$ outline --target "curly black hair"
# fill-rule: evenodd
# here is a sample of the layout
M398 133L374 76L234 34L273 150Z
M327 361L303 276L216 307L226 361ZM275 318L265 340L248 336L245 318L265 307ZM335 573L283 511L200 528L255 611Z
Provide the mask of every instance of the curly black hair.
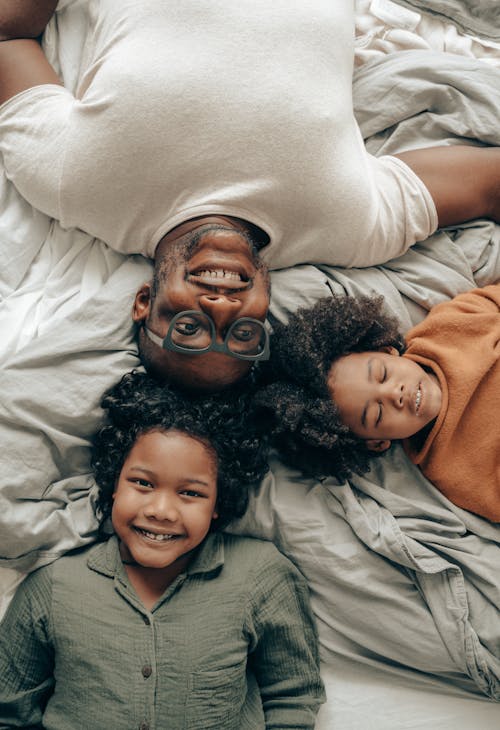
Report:
M288 324L276 324L271 343L271 360L254 400L254 407L258 416L269 423L271 441L286 461L310 475L319 476L333 475L343 480L353 473L363 474L369 470L369 460L375 453L368 450L363 439L355 435L341 421L338 409L333 401L327 385L328 375L333 362L340 357L349 353L374 350L393 345L401 354L405 347L396 319L385 312L383 296L361 297L334 295L320 300L312 307L302 308L290 315Z
M186 433L211 448L216 456L218 472L217 483L218 488L217 503L218 518L213 522L213 529L221 529L233 519L242 515L247 507L249 485L261 480L268 470L266 447L252 421L250 405L251 392L243 387L208 396L190 395L161 384L146 373L134 371L123 376L120 382L107 392L100 403L107 414L107 422L94 437L92 463L99 490L97 505L103 522L111 515L112 497L118 477L128 454L139 436L152 431L167 431L173 429Z

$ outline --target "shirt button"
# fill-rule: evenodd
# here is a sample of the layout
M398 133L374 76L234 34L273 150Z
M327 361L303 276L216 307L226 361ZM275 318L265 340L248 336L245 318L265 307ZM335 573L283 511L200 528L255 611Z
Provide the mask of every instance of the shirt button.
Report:
M143 616L143 620L145 624L145 625L149 626L150 624L150 620L148 616L144 615Z
M149 725L146 721L144 721L142 722L141 723L139 727L139 730L149 730Z
M149 665L144 665L142 668L142 674L144 678L148 678L151 676L152 672L152 667Z

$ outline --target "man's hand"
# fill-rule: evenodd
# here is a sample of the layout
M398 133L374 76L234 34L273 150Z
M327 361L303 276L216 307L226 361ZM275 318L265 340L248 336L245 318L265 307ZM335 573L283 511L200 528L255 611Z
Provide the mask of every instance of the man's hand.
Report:
M0 41L22 38L36 38L43 32L57 5L58 0L0 0Z

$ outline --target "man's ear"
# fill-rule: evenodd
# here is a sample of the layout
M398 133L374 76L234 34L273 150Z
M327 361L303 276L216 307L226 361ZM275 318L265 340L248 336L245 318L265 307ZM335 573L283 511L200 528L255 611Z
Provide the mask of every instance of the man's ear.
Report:
M382 452L387 450L391 445L391 440L366 439L365 443L368 450L376 452Z
M149 316L151 304L151 283L145 282L136 293L132 313L133 322L140 323L146 320Z
M400 356L401 354L395 347L386 345L388 346L383 346L379 348L379 351L387 353L394 356Z

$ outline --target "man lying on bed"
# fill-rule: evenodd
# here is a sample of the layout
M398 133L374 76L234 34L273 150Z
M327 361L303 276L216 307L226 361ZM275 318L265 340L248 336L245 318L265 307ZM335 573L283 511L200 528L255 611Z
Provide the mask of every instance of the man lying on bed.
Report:
M140 325L139 344L144 365L157 376L202 389L220 389L244 377L254 361L267 357L267 335L263 326L269 303L267 268L281 268L304 262L361 267L385 262L431 234L437 227L482 216L500 220L500 150L456 146L415 151L377 159L367 154L352 111L353 11L351 3L316 2L300 4L256 2L160 3L149 0L139 3L89 2L89 31L76 97L64 88L33 37L42 32L56 5L55 0L0 2L0 104L0 145L6 173L27 201L68 228L79 228L124 253L141 253L155 259L155 278L138 291L132 316Z

